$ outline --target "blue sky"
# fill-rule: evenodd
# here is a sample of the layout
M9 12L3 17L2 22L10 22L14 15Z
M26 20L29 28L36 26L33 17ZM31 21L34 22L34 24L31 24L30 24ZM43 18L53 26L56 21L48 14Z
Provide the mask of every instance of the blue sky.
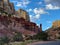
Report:
M55 20L60 20L60 0L10 0L10 2L13 2L16 10L21 9L19 8L26 10L29 14L31 23L32 22L34 22L39 26L41 23L44 31L45 30L51 27L52 26L52 22L57 21Z

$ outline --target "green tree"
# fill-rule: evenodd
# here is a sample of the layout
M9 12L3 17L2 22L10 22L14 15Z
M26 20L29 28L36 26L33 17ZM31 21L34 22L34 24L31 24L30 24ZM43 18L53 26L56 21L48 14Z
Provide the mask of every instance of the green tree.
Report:
M17 32L13 38L14 41L23 41L23 38L21 33L19 32Z
M4 45L4 41L3 43L2 38L0 38L0 45Z
M48 35L47 34L46 32L39 32L41 33L36 33L38 34L34 36L35 39L42 40L47 40Z
M2 45L4 44L5 44L9 45L9 43L10 39L6 36L1 38L0 39ZM3 44L2 44L2 43L3 43Z
M60 37L57 38L60 39Z

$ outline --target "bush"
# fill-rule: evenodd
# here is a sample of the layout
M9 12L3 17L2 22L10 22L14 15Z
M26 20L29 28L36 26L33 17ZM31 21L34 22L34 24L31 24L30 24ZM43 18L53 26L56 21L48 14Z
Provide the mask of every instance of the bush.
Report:
M16 34L13 38L14 41L23 41L23 39L22 34L18 32L17 34L16 32Z
M57 38L60 39L60 37Z
M33 35L34 39L41 40L47 40L48 35L47 34L46 32L39 32L41 33L36 33L38 34L34 36Z
M0 38L0 45L4 45L4 41L3 43L2 38Z
M6 36L1 38L0 39L0 44L2 45L7 44L8 45L9 41L10 41L8 37Z

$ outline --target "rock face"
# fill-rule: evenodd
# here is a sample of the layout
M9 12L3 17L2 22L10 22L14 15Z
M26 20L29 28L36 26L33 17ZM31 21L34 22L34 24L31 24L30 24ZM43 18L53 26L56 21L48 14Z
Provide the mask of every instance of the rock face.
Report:
M14 17L2 16L0 14L0 37L6 36L11 37L13 37L15 34L15 32L19 32L23 34L24 35L32 35L30 36L34 35L39 32L38 30L39 28L35 23L27 21L24 20L26 19Z
M52 40L58 39L60 36L60 27L55 28L47 29L50 30L46 32L48 32L48 36L50 36L48 38Z
M48 39L54 40L60 38L60 20L58 20L54 22L53 23L52 27L47 30L46 32L48 32L48 37L49 35Z
M7 12L7 14L10 14L16 17L22 18L21 17L25 19L26 21L30 21L29 15L28 12L22 9L19 9L17 12L14 7L14 3L10 3L10 1L8 0L0 0L0 11L2 7L3 11ZM3 15L5 15L4 12Z
M58 21L53 22L53 26L51 27L60 27L60 20L56 20Z
M40 29L35 23L31 22L30 23L30 19L28 13L29 12L24 11L26 10L20 9L17 11L14 9L14 4L9 2L9 0L0 0L0 37L2 37L6 36L10 38L12 38L15 34L15 32L19 32L23 34L24 35L32 35L30 36L34 35L39 32L42 31L42 26Z

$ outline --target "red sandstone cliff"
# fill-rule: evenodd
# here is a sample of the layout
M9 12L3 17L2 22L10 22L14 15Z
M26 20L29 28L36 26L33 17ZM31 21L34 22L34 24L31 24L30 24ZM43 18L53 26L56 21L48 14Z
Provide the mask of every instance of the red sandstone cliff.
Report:
M25 35L35 35L38 31L39 28L37 27L35 23L30 22L26 21L22 18L13 17L3 16L0 15L0 37L6 36L5 35L9 37L13 37L15 34L15 32L19 32Z

